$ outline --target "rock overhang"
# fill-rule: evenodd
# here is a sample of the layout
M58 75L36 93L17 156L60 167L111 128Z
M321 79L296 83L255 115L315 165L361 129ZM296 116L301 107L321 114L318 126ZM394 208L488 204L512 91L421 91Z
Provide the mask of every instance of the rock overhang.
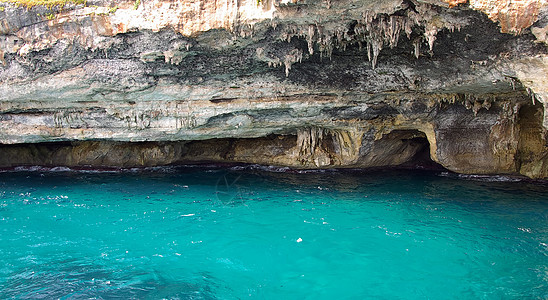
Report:
M428 138L431 158L454 171L481 173L520 173L521 165L544 164L546 149L520 146L520 128L526 125L538 141L546 140L546 130L519 121L520 107L537 107L546 100L545 69L546 47L526 27L540 18L532 28L542 28L544 1L524 1L522 7L515 8L513 2L506 3L508 9L495 16L488 2L436 1L306 1L287 2L265 1L182 1L178 2L148 1L134 8L134 2L119 2L116 9L101 2L85 7L76 6L60 12L52 19L38 18L36 10L8 7L4 12L0 45L3 61L0 71L2 143L32 143L56 141L180 141L237 138L262 138L272 134L298 136L295 148L273 162L292 166L317 167L355 166L364 160L363 151L395 130L419 130ZM515 27L499 27L488 19L499 20L516 18L523 7L534 7L526 21L505 22ZM455 150L449 146L463 141L447 138L452 135L463 138L467 135L476 142ZM527 168L529 177L543 177L547 168ZM330 144L338 147L312 149L310 145ZM536 154L525 159L524 147ZM17 12L22 12L17 21L9 19ZM472 164L474 155L484 157ZM314 139L331 141L317 144ZM486 11L486 16L471 9Z

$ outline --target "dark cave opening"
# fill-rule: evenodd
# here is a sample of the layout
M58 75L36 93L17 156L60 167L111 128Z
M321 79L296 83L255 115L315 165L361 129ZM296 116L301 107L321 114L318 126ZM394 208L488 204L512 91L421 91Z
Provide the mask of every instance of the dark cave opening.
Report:
M439 164L433 161L430 154L430 145L426 136L422 137L415 137L405 141L411 145L412 145L417 147L417 151L410 161L409 161L401 166L406 167L439 170L445 170L445 168Z
M444 167L432 160L430 152L430 144L425 133L415 129L407 129L403 130L394 130L387 134L383 135L383 137L368 147L369 153L363 153L361 160L366 163L373 164L392 166L399 168L414 169L445 170Z
M266 137L252 138L231 138L190 141L123 142L115 141L66 141L28 144L0 145L0 168L13 168L21 166L66 167L85 168L123 168L212 163L217 164L251 164L287 166L298 168L316 168L312 165L300 165L293 155L297 145L297 135L271 135ZM361 155L356 163L346 164L334 159L331 164L317 168L375 168L380 167L439 170L444 168L430 158L430 145L425 134L417 130L394 130L378 140L373 139L368 150L361 146ZM334 136L327 134L318 146L329 155L341 155L340 146L336 146Z

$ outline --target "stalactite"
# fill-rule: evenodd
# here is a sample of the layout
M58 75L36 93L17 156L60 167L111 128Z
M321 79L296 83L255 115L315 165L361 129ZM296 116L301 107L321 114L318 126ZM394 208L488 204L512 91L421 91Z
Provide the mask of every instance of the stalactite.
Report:
M371 63L372 58L371 55L371 44L368 40L367 44L366 49L368 57L368 59Z
M315 31L315 26L311 24L310 26L309 24L308 31L307 39L309 54L312 55L313 55L314 51L314 41L315 35L316 29Z
M469 110L472 109L474 100L475 100L474 96L469 94L465 94L464 96L464 100L465 108Z
M531 88L526 88L526 91L529 96L530 96L532 100L532 104L535 105L536 95Z
M315 127L310 128L298 129L297 140L297 146L299 150L299 156L303 159L308 159L313 156L313 155L321 144L323 138L325 133L323 128Z
M420 46L421 42L420 38L418 38L413 41L414 50L414 54L417 59L419 58L420 54Z
M284 62L286 75L287 78L289 76L289 72L293 63L302 61L302 51L299 49L294 49L288 53L284 58Z
M436 36L438 32L438 28L435 26L428 26L425 28L425 32L424 34L425 38L427 41L429 46L429 50L432 51L433 49L434 43L436 39Z
M385 32L388 38L389 38L389 42L390 48L394 48L396 46L399 39L400 33L405 21L403 17L395 16L390 16L390 18L388 24L389 26L386 27Z
M486 108L484 109L489 110L491 108L492 104L492 103L496 101L496 97L494 96L490 96L490 97L484 100L482 104L482 108Z
M322 148L323 139L326 138L327 134L326 130L322 128L316 127L309 128L298 129L297 139L298 159L302 165L313 165L317 167L331 165L331 159L329 158L329 154L325 152Z
M474 113L474 116L478 116L477 115L479 111L482 107L482 103L480 101L476 100L473 105L472 109Z
M326 23L322 26L320 21L314 24L293 25L285 25L280 34L279 39L289 42L295 37L304 38L307 43L309 55L313 55L316 47L319 51L320 58L330 57L335 49L345 50L348 44L359 44L360 51L365 42L367 55L373 69L377 65L379 53L385 47L393 48L397 46L400 38L403 33L410 39L414 27L424 28L422 36L428 44L430 53L432 53L437 33L445 27L452 31L461 29L460 20L446 19L435 14L428 4L416 4L417 11L409 9L402 15L393 15L379 14L367 10L363 12L361 19L352 21L358 23L353 25L353 32L349 32L350 23L345 23L343 26L331 23ZM412 41L414 49L413 53L416 58L420 57L422 39L417 38ZM286 71L290 69L292 62L286 65Z
M371 62L372 64L372 68L375 69L377 63L377 59L379 54L382 49L382 41L374 40L372 40L371 43L372 54L372 58Z
M442 97L442 102L447 102L451 104L458 102L462 103L467 110L472 110L475 116L478 114L481 109L489 110L494 102L498 101L495 96L491 94L480 95L468 94L449 94L451 95L446 95ZM439 99L440 96L435 96Z
M363 134L360 130L355 131L351 131L336 129L329 129L318 127L306 127L298 130L297 135L297 159L304 165L313 165L317 167L332 165L349 164L356 162L359 158L359 151Z

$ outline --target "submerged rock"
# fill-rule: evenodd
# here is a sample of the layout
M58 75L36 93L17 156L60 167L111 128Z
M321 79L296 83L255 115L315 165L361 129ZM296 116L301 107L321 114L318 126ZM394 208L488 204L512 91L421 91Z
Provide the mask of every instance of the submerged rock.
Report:
M378 167L408 164L428 159L458 173L491 174L520 174L535 178L548 178L547 50L544 31L548 11L544 1L373 1L208 1L153 1L119 2L94 1L81 6L23 8L0 3L0 157L0 166L30 165L101 166L146 166L208 161L271 164L299 168Z

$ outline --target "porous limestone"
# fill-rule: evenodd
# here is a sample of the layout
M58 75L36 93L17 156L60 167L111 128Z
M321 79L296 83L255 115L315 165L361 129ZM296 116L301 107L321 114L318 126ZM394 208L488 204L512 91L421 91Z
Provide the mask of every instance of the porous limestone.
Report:
M548 99L546 31L548 20L546 0L501 1L327 0L258 1L164 0L110 2L99 0L80 6L22 8L0 2L0 104L0 168L22 165L126 167L211 162L235 162L268 164L301 168L360 168L410 165L431 160L452 171L479 174L519 174L534 178L548 178L547 115Z

